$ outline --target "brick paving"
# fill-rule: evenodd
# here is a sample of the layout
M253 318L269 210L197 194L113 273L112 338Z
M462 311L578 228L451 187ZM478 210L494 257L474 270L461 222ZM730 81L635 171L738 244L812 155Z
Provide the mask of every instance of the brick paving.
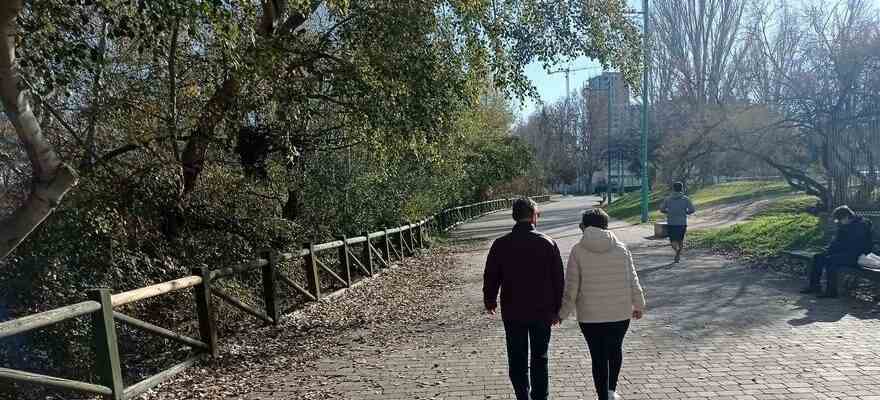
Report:
M880 314L874 305L852 299L820 300L796 293L802 283L790 276L749 268L728 260L702 253L688 254L680 265L669 264L670 252L661 242L646 240L650 229L619 224L613 228L632 248L650 307L645 319L633 323L625 344L624 364L618 391L625 399L702 399L725 400L817 399L880 400ZM322 398L367 399L513 399L507 373L501 321L481 313L481 272L489 242L461 249L458 265L464 284L451 288L446 297L436 300L444 303L444 318L419 329L417 336L400 348L379 348L353 341L343 356L319 360L308 373L268 378L264 391L250 393L249 399L299 399L305 393L326 393ZM587 348L574 320L554 329L551 345L551 399L594 399ZM585 198L568 198L545 206L539 228L557 239L565 254L578 239L577 215L590 201ZM460 228L456 234L458 240L492 239L510 228L507 213L489 216Z

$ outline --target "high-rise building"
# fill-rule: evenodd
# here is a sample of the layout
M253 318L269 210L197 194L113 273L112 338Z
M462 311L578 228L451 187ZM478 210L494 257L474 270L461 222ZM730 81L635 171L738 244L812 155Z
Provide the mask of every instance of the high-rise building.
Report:
M608 118L609 94L611 94L611 137L620 134L623 130L628 117L628 109L630 97L630 89L619 72L603 72L602 75L590 79L588 85L585 89L584 97L588 99L588 105L590 112L590 126L592 134L601 135L608 135Z
M622 138L631 131L630 126L634 121L638 121L638 112L633 112L636 108L630 104L630 89L620 72L605 72L600 75L589 80L589 84L584 89L583 97L587 99L589 114L589 134L594 135L603 143L606 161L604 170L594 175L594 186L602 186L610 180L612 185L617 188L624 186L630 187L638 184L639 180L638 175L628 170L628 157L622 153L623 148L615 144L623 143ZM609 114L609 95L611 95L610 104L611 109ZM609 115L611 120L609 133ZM611 171L609 175L608 168L609 163Z

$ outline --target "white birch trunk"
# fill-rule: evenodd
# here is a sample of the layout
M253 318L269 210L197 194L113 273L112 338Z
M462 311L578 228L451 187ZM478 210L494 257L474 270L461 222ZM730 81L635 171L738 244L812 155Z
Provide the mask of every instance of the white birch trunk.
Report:
M78 178L75 170L63 162L44 136L27 98L27 92L19 89L19 77L15 60L15 41L18 30L16 19L22 8L22 0L5 0L0 3L0 96L8 118L15 128L17 135L29 158L32 168L32 178L30 194L24 203L7 219L0 221L0 259L5 258L37 227L48 217L61 201L63 197L77 182Z

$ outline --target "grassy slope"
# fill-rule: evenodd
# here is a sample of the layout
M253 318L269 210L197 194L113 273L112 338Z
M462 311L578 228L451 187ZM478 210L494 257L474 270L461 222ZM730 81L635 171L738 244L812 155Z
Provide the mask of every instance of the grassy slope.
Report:
M763 258L772 256L786 249L802 249L822 246L822 235L818 218L804 211L816 202L811 196L793 194L791 189L785 184L780 182L756 182L750 181L709 186L689 195L698 210L710 206L731 203L752 198L771 197L777 198L766 208L743 223L730 227L700 231L696 229L689 234L689 244L698 247L739 253L749 258ZM640 199L638 193L630 193L615 201L609 209L609 214L615 218L637 223L640 213ZM667 192L660 192L652 195L650 205L652 211L649 216L651 221L663 220L663 215L656 211Z
M803 211L816 202L811 196L796 196L782 199L774 203L767 209L754 216L745 222L731 227L693 232L688 242L696 247L735 252L751 259L771 257L786 249L804 249L820 247L823 242L818 218Z
M746 181L709 186L689 195L697 210L705 207L759 197L782 195L793 192L787 184L780 182ZM640 214L640 194L635 191L615 200L608 211L613 218L626 220L633 223L638 222ZM650 207L649 221L663 220L663 216L657 210L661 201L668 195L668 191L659 191L652 194L649 200Z

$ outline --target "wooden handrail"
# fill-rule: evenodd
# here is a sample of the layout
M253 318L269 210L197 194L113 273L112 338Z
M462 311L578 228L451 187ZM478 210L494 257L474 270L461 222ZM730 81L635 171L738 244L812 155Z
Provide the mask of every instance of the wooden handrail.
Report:
M368 239L364 236L357 236L359 237L347 238L346 241L349 245L362 243L366 241Z
M26 332L44 327L83 315L92 313L101 309L101 305L98 302L92 301L83 302L55 309L0 323L0 339L10 336Z
M188 276L186 277L149 286L129 291L116 294L111 296L112 304L115 307L150 298L175 291L192 287L202 283L202 278L197 276Z
M308 250L304 249L296 253L287 252L285 253L280 253L279 256L281 259L287 261L295 259L299 259L307 255L308 255Z
M103 395L107 396L112 394L111 389L105 386L72 380L16 370L4 368L0 368L0 379L33 383L56 388Z
M344 245L344 241L338 240L336 241L319 244L314 245L314 251L316 252L326 250L334 249L340 247Z
M240 264L211 271L206 267L193 269L193 275L112 295L107 288L89 292L91 300L0 323L0 339L27 332L87 314L94 314L93 323L97 327L95 339L101 349L97 367L103 385L99 385L3 368L0 368L0 379L35 383L58 388L99 394L116 398L132 398L140 395L188 367L201 358L216 353L217 349L210 298L212 294L256 318L271 323L277 323L277 314L267 305L268 314L242 302L212 285L213 279L262 268L265 298L274 301L275 285L272 279L276 277L313 301L321 298L320 280L317 275L318 269L347 286L351 285L350 267L352 263L369 276L373 275L373 257L387 267L391 267L393 252L402 260L407 251L414 255L416 247L424 247L422 235L424 231L447 230L470 219L507 206L512 199L497 199L446 209L416 222L355 237L318 244L311 244L296 252L279 253L264 251L261 257ZM124 389L120 370L114 320L119 320L131 325L203 351L164 371ZM115 311L112 308L193 287L199 309L200 341ZM304 259L312 264L311 290L306 289L275 269L280 260ZM345 279L315 257L318 252L343 247L341 255L345 260ZM363 263L347 246L363 243ZM380 252L370 241L384 237ZM393 234L398 234L399 248L389 245ZM549 200L549 195L531 197L538 201Z

